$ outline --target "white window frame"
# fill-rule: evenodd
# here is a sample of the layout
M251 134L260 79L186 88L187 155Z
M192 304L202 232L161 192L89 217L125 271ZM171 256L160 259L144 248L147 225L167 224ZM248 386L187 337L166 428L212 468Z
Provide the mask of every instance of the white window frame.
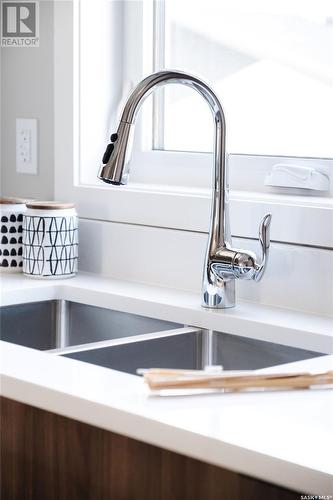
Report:
M55 46L54 50L55 68L55 194L57 199L75 201L81 217L85 218L202 232L207 232L209 227L211 194L209 187L211 154L199 153L187 153L150 150L142 139L142 127L139 122L136 128L133 162L135 169L140 169L140 182L123 187L114 187L93 181L89 183L81 181L83 169L90 168L80 154L80 113L82 98L80 91L80 0L70 2L55 2ZM230 195L231 228L233 236L251 238L257 238L259 220L267 211L273 214L272 240L276 241L329 248L333 248L333 209L332 196L320 197L303 196L299 193L293 194L263 192L263 177L275 163L281 162L281 157L237 155L229 155L230 179L233 188ZM152 10L152 0L124 3L124 29L126 36L119 43L124 43L125 59L124 76L134 84L153 69L153 53L143 49L145 44L152 48L151 24L149 20ZM297 159L297 164L316 165L333 179L333 159ZM145 138L151 110L148 101L141 110L145 115ZM187 178L196 179L196 186L189 189L186 185ZM294 163L294 158L283 158L284 163ZM98 166L93 165L93 180ZM99 2L90 2L98 9Z

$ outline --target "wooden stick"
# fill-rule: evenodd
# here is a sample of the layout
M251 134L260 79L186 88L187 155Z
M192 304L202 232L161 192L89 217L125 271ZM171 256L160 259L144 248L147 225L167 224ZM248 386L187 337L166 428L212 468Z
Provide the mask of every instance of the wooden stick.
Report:
M258 388L307 388L313 385L333 385L333 371L329 371L320 373L308 373L266 374L236 375L227 375L229 374L198 376L164 375L155 371L151 373L147 372L144 378L149 387L153 390L185 388L194 389L201 389L205 388L212 389L241 390L245 389Z
M223 371L222 368L218 370L217 369L212 371L208 370L196 370L176 369L154 368L147 369L145 368L140 368L135 371L139 375L159 375L168 377L169 376L182 376L186 377L193 376L202 376L206 377L212 375L222 375L229 376L253 374L253 370L231 370Z
M277 373L263 373L253 370L225 370L227 371L220 370L216 371L202 370L171 369L159 368L155 368L147 369L141 368L137 370L137 374L142 375L145 377L158 376L165 378L173 378L177 377L181 379L193 377L207 378L211 379L212 377L225 378L237 377L237 378L246 376L270 378L292 377L310 374L307 372L301 372L295 373L293 372L281 374Z

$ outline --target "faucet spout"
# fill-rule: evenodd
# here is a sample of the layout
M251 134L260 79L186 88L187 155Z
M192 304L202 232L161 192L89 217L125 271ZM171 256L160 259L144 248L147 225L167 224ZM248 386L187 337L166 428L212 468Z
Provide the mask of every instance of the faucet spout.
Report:
M225 145L226 137L226 124L222 106L218 98L211 88L199 78L180 71L169 71L165 70L150 75L139 83L128 98L124 107L119 125L116 133L111 135L111 142L107 147L103 157L103 162L98 175L99 179L107 183L118 185L127 183L129 172L129 145L137 114L144 100L159 86L170 84L181 84L189 86L198 92L206 101L212 113L215 125L213 191L210 228L204 268L202 302L202 306L210 308L226 308L235 306L235 274L233 270L233 257L236 252L231 247L231 240L229 223L226 149Z

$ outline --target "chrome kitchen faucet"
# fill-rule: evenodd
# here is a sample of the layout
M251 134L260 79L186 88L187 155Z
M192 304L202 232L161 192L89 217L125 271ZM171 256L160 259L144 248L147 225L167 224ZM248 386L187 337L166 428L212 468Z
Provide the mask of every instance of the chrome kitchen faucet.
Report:
M271 214L265 215L259 226L259 238L262 256L260 262L253 252L232 248L229 224L227 171L225 145L226 127L223 109L219 100L210 87L197 77L179 71L165 70L150 75L139 83L128 98L124 108L117 132L111 135L111 142L107 147L103 157L103 164L100 169L98 177L105 182L115 185L127 184L129 172L129 157L128 144L131 130L134 126L138 110L146 97L157 87L168 84L184 84L196 90L207 102L213 114L215 123L214 168L214 178L210 228L209 236L204 266L202 296L202 306L206 308L229 308L235 306L235 279L251 279L258 281L262 278L267 264L270 243L269 234L271 219Z

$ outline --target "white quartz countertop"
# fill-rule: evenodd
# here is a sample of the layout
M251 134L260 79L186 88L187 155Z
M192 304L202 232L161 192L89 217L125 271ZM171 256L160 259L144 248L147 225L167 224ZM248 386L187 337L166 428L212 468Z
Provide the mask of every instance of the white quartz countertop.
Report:
M324 390L260 393L220 394L168 397L150 396L141 378L112 370L12 344L1 342L1 395L41 408L223 467L304 493L319 495L333 495L333 469L332 450L333 428L333 390ZM241 302L234 311L202 311L199 298L196 294L107 279L90 275L82 275L70 280L52 281L36 281L16 275L2 277L2 305L53 299L65 299L198 326L327 353L332 352L332 319ZM286 365L279 370L324 370L333 368L333 356L329 355Z

